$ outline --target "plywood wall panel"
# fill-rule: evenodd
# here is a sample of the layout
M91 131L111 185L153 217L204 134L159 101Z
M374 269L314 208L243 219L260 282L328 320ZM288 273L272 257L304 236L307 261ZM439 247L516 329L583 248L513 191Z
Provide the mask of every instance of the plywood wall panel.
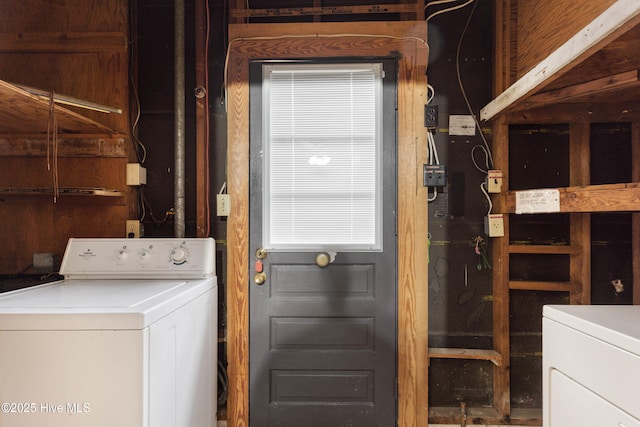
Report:
M521 77L539 62L564 43L581 29L615 2L614 0L519 0L517 6L517 38L517 78Z
M127 160L123 158L61 158L57 159L58 165L58 172L60 187L96 187L114 189L121 191L126 190L126 166ZM46 157L0 157L0 187L36 188L41 187L51 187L51 172L48 166L53 163L52 158L48 161Z
M9 201L0 197L0 236L3 236L3 244L0 248L0 271L5 274L31 273L30 267L33 253L55 253L61 259L69 237L123 237L125 220L127 219L127 207L97 203L88 200L66 199L61 197L55 205L49 197L41 196L41 200L27 199L20 201ZM113 220L105 222L107 216Z
M53 32L60 31L67 32L126 31L128 19L128 3L124 0L2 0L0 4L0 27L3 32Z
M95 103L122 109L122 114L106 114L69 106L73 112L100 124L89 129L60 125L60 141L63 148L57 161L58 186L117 189L122 195L110 197L61 194L54 203L52 195L0 195L0 239L6 243L0 250L0 274L22 273L30 265L33 252L53 252L61 256L69 237L123 237L126 219L135 218L137 207L134 191L125 184L127 159L129 155L129 103L128 0L1 0L0 5L0 75L3 80ZM36 117L28 114L13 114L5 109L0 120L12 121L0 139L0 188L53 188L53 158L46 156L48 110ZM4 105L13 105L4 97ZM109 141L106 148L102 141Z

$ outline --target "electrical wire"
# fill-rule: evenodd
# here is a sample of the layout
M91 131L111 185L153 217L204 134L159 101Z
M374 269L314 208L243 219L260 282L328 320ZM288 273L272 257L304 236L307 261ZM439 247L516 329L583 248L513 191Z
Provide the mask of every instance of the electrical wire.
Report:
M476 145L472 148L471 153L471 158L472 162L477 170L485 174L488 174L488 170L492 168L491 167L489 163L489 158L487 150L482 146L480 145ZM486 169L482 169L478 164L476 161L475 156L475 152L478 148L479 149L485 154L485 165Z
M436 200L438 195L437 188L438 187L433 187L433 193L434 193L433 197L428 198L428 202L432 202Z
M440 165L437 149L435 142L435 138L432 131L428 130L427 132L428 148L429 155L428 156L428 161L430 165ZM438 195L437 187L433 187L433 197L428 198L428 202L435 201Z
M488 210L487 215L488 217L491 213L493 206L491 199L485 187L487 185L485 180L480 184L480 188L481 190L488 202L489 207Z
M435 138L432 132L428 131L427 137L428 141L429 155L429 164L434 165L432 164L438 165L440 164L436 145L435 144Z
M148 209L148 213L153 223L158 227L162 225L167 222L169 218L173 216L175 212L175 208L171 208L166 211L164 217L161 221L155 217L150 205L148 201L144 195L144 186L141 186L140 189L141 196L141 200L143 204L143 215L141 219L141 223L144 220L147 213L147 207Z
M141 115L141 105L138 90L134 76L133 68L137 61L135 57L137 50L133 45L130 48L129 73L129 78L132 94L132 100L134 101L135 115L134 119L131 125L131 138L137 162L142 165L146 161L147 151L145 146L137 135L138 128ZM135 24L133 20L134 16L133 12L130 12L130 28L135 28ZM132 4L131 11L134 9Z
M428 161L429 165L439 165L440 163L434 136L435 132L428 129L427 130L428 156ZM435 88L431 85L427 83L427 99L426 104L429 105L435 96ZM428 198L429 203L434 201L437 199L438 193L437 187L433 187L433 196Z
M204 116L205 138L204 151L205 149L205 180L204 184L205 200L205 218L206 224L205 237L211 236L211 221L210 216L211 210L210 187L210 125L209 102L209 68L208 64L209 58L209 50L211 23L210 16L210 4L209 0L205 0L206 18L205 53L204 54L205 58L204 63L205 93L204 106L205 112Z
M428 83L427 88L428 94L426 103L427 105L431 103L431 102L435 96L435 90L433 86L429 84ZM429 92L431 92L431 94L429 97Z
M228 3L227 0L223 0L222 22L222 29L227 28L227 21L226 23L227 15L227 7ZM227 77L223 78L223 82L220 86L220 93L219 98L221 103L225 104L225 86L226 78ZM223 35L222 34L223 42L224 56L226 59L228 55L227 36L227 31L222 31ZM225 73L226 71L226 64L225 66Z
M141 108L140 101L136 85L132 75L130 72L131 88L132 88L134 104L136 113L134 120L132 124L132 139L134 143L135 152L137 161L142 165L146 161L147 151L145 146L142 142L137 135L137 131L141 115Z
M427 22L434 17L441 14L457 10L465 7L470 4L477 0L469 0L464 3L456 6L453 6L449 8L443 9L433 13L426 18ZM432 2L426 6L425 5L425 9L426 11L426 7L432 4L448 3L449 1L445 0L441 0L437 2Z
M52 89L49 98L49 116L47 128L47 168L52 172L52 182L53 202L57 204L57 199L59 195L58 164L58 124L54 99L54 93ZM51 149L50 151L49 145L51 145Z
M493 168L493 159L490 148L476 115L474 113L467 95L461 78L460 67L460 53L462 44L474 13L478 5L477 1L472 8L458 43L456 53L456 72L458 83L468 110L470 114L473 118L483 142L484 147L480 146L479 147L484 150L488 160L487 164L489 169ZM477 169L487 174L489 170L485 171L479 168L472 155L473 162ZM465 5L470 3L469 1Z
M429 6L434 6L440 4L452 3L457 1L459 0L435 0L428 2L424 7L425 12L426 10Z

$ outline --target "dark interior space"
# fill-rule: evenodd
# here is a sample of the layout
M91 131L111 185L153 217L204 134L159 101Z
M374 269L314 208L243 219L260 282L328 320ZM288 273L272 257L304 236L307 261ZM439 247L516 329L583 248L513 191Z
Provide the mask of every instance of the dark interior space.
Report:
M429 205L429 337L430 347L492 349L491 263L490 244L484 233L484 221L489 205L480 188L485 176L474 165L474 161L486 170L485 158L478 146L483 144L481 136L456 136L448 134L449 116L477 114L478 109L491 98L492 6L490 1L479 1L475 7L437 16L430 20L429 31L430 56L428 72L429 84L433 86L435 94L431 103L438 106L438 126L434 135L440 162L447 167L447 185L438 189L437 197ZM432 359L429 372L430 396L430 404L439 407L457 407L462 402L472 405L490 405L492 401L492 366L490 362L473 360L444 360ZM464 96L469 100L473 113L468 108ZM458 68L462 87L456 77Z

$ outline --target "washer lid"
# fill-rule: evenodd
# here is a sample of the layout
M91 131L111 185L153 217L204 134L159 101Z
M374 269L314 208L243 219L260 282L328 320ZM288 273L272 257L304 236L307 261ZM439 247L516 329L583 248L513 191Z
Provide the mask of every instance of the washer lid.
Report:
M18 290L0 295L0 330L50 330L143 329L181 306L216 287L216 281L215 277L205 279L188 281L176 280L64 280Z
M640 306L584 305L580 306L574 305L549 305L543 307L543 316L593 337L640 356Z

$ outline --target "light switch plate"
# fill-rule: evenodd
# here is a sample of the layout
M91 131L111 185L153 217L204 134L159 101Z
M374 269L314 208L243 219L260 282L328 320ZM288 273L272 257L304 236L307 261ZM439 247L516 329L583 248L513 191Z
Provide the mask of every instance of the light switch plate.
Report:
M230 215L231 206L230 203L230 196L227 194L217 194L216 201L216 206L217 216L222 217L226 217Z

